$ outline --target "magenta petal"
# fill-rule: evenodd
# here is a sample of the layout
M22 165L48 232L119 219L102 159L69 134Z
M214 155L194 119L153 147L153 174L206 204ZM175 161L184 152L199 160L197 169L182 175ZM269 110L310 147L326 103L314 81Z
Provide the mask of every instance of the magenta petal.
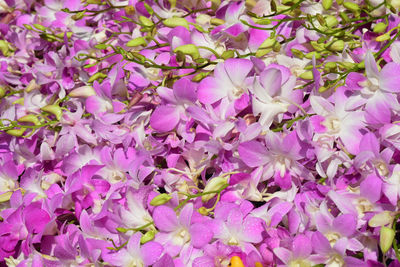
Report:
M350 236L356 231L357 221L356 217L354 215L350 214L343 214L334 219L332 225L335 231L339 232L342 236Z
M190 226L193 212L193 205L194 204L190 203L186 205L185 205L183 209L181 211L179 215L179 223L187 228L191 227Z
M212 104L216 102L222 98L227 96L227 92L225 87L219 85L216 79L212 77L206 77L208 78L203 79L199 85L197 94L199 101L205 104Z
M293 256L296 258L306 258L311 254L312 250L312 248L310 240L307 236L303 235L297 235L293 241Z
M246 238L245 240L248 242L254 243L258 243L262 241L263 239L262 235L263 229L262 220L258 218L254 217L247 216L243 223L242 228L243 226L243 233Z
M150 124L152 128L158 131L163 132L167 132L173 130L177 125L180 119L180 115L178 110L174 107L170 106L158 106L153 113L150 119Z
M37 208L29 208L29 205L25 210L25 222L27 229L29 233L38 233L42 231L46 225L50 220L50 218L49 214L45 211L41 209Z
M383 67L380 73L380 77L379 82L381 88L386 91L395 93L400 91L400 75L399 77L400 69L400 65L396 63L392 62L390 62Z
M314 250L319 254L325 254L329 253L332 249L328 239L321 233L317 231L318 232L314 232L311 239L313 246Z
M282 72L278 69L271 68L264 71L260 74L260 81L263 86L270 96L276 96L281 88L282 78Z
M173 86L173 90L174 94L178 101L179 100L185 100L191 102L195 102L197 97L196 96L196 91L195 93L196 85L196 84L192 82L188 79L186 78L182 78L175 82Z
M245 142L240 144L238 149L240 157L246 165L250 166L251 167L256 167L261 166L269 162L268 153L265 147L260 143L256 141L248 141L250 142Z
M149 266L153 264L160 258L161 254L163 251L163 246L160 244L159 243L150 241L150 242L144 244L141 248L141 253L143 261L146 266Z
M243 83L245 79L253 67L253 63L249 60L245 59L227 59L224 64L225 70L233 84L237 86L241 86Z
M178 220L176 214L174 210L168 207L164 206L160 206L156 207L153 213L153 219L156 226L160 231L169 232L174 231L178 226Z
M194 223L190 228L191 240L193 247L197 248L201 248L203 247L210 242L213 236L213 232L205 225L201 223Z
M369 175L360 185L360 192L362 196L367 198L367 199L373 203L378 201L379 200L381 196L382 182L377 176L373 175Z

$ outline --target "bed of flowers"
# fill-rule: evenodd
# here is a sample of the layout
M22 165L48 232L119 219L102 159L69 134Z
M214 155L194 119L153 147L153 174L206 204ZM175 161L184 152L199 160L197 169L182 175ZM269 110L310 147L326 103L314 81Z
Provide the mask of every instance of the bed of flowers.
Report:
M399 234L400 160L400 0L315 1L309 0L253 0L239 1L217 0L0 0L0 266L83 266L162 267L183 266L205 267L222 266L245 267L280 266L302 267L321 266L400 266Z

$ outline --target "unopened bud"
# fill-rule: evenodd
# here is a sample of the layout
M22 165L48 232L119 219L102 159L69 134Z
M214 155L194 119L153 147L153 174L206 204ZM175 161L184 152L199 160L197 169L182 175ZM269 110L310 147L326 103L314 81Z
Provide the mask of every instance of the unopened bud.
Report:
M144 37L138 37L134 39L129 41L126 45L128 47L134 47L143 45L147 45L147 43Z
M9 201L13 193L14 192L9 191L0 195L0 203L3 203Z
M344 2L343 5L345 8L353 12L359 12L360 10L360 9L359 5L353 2Z
M0 99L4 97L6 94L6 89L4 87L0 86Z
M388 25L382 22L378 23L373 27L373 32L376 33L381 33L385 31Z
M38 24L33 24L33 26L37 29L42 31L46 31L47 28L42 25Z
M193 44L185 44L187 45L183 45L176 48L175 49L174 51L175 53L179 51L186 55L187 55L191 56L193 60L194 60L200 57L200 54L197 47Z
M176 17L171 17L173 18L169 18L163 21L163 24L168 27L173 28L174 28L178 26L182 26L189 30L189 25L188 21L184 18Z
M331 28L336 27L339 23L336 17L331 15L329 15L325 17L326 25Z
M124 8L125 9L125 13L128 15L134 15L136 10L135 11L135 7L131 5L129 5Z
M48 105L46 106L41 108L41 110L52 114L55 115L57 120L60 120L62 115L62 111L60 107L57 105Z
M344 41L342 40L338 40L334 41L324 46L331 51L339 52L343 51L344 47Z
M314 79L313 74L313 72L311 71L307 71L302 73L298 76L301 78L307 80L312 80Z
M324 70L328 72L336 70L337 64L334 62L327 62L324 67Z
M164 193L161 194L155 197L151 200L150 205L154 206L158 206L162 205L166 203L171 199L173 198L168 194Z
M39 125L40 124L39 120L36 116L32 114L27 114L29 115L26 115L22 117L17 120L19 122L29 122L35 125Z
M3 55L3 56L8 57L10 54L10 47L8 42L4 40L0 40L0 49Z
M200 72L202 73L199 73L192 78L192 81L195 82L199 82L203 79L209 75L209 73L204 72Z
M72 19L76 21L81 19L85 16L86 10L82 10L84 11L79 12L72 16L71 17Z
M202 207L201 206L198 210L199 213L204 216L207 216L209 213L207 209L208 208Z
M331 7L333 3L333 0L322 0L322 5L325 10L329 10Z
M228 185L228 177L223 177L220 176L213 178L208 182L203 191L203 193L217 191L221 190ZM206 202L213 198L216 194L217 193L209 193L211 194L206 194L202 196L202 201L205 202Z
M21 137L25 131L27 129L25 128L21 128L19 129L15 129L7 130L6 133L13 136L17 137Z
M128 229L120 227L116 228L117 231L121 233L125 233L129 230Z
M144 244L154 239L156 232L157 231L151 230L147 232L143 235L142 236L139 243Z
M313 51L308 53L304 56L306 57L304 58L311 59L314 57L316 58L314 59L320 59L322 58L321 54L315 51Z
M210 24L216 26L222 25L226 22L224 20L216 18L211 18L210 20Z
M276 41L276 38L274 37L269 37L262 43L256 52L256 57L261 57L267 54L273 50L273 47Z
M231 58L235 57L234 56L234 51L232 50L227 50L223 52L221 56L222 58L226 60L226 59Z
M106 74L99 72L96 73L89 78L87 82L90 83L96 81L94 80L103 79L107 77L107 75Z
M376 38L375 40L378 42L381 42L389 40L391 38L389 34L387 33L384 34L377 37Z
M383 212L376 214L369 220L368 225L371 227L375 227L384 226L389 224L393 222L394 219L390 211L383 211Z
M393 241L395 236L395 231L391 228L383 226L382 225L380 232L380 244L381 250L383 254L387 253L388 251L392 246Z
M154 25L153 21L152 21L148 18L144 16L140 16L139 19L140 22L146 27L150 27Z

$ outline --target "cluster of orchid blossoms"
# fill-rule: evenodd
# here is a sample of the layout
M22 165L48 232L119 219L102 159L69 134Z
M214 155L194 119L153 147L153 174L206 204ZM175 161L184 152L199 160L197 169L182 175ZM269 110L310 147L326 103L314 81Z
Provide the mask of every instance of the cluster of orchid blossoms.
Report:
M63 266L180 267L345 266L400 266L400 245L397 241L400 197L400 1L396 0L245 0L67 0L0 0L0 266Z

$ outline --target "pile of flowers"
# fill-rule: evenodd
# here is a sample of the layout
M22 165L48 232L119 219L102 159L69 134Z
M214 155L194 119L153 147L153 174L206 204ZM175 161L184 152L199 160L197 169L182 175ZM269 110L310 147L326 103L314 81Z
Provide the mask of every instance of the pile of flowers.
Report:
M206 267L219 266L250 267L273 266L400 266L400 251L397 242L400 188L400 0L315 1L311 0L67 0L0 0L0 266L183 266Z

